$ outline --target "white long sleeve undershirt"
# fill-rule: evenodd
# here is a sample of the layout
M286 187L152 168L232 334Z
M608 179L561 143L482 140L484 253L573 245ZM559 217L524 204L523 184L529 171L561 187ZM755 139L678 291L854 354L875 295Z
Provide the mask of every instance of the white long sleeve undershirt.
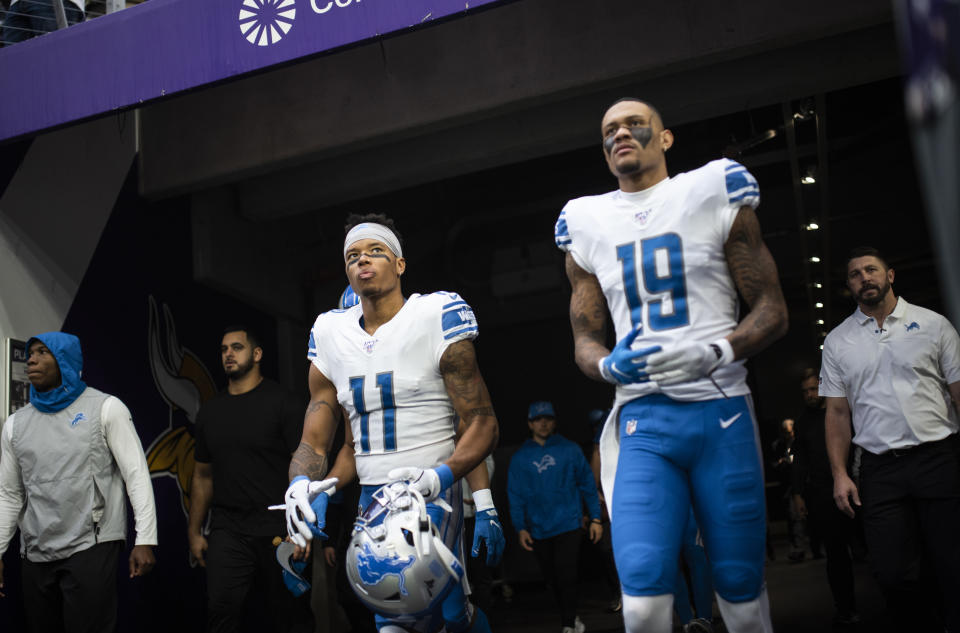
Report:
M104 402L101 409L101 432L120 470L133 511L136 531L135 545L156 545L158 541L156 511L151 479L142 446L133 423L129 409L117 397L109 396ZM0 554L5 552L15 532L25 504L25 491L18 461L13 453L12 438L15 413L6 420L0 435Z

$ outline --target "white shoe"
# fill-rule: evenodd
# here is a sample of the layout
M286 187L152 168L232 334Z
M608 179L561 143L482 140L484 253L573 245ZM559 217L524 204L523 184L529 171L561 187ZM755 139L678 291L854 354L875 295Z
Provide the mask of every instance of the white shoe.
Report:
M585 626L581 619L576 615L574 628L576 633L585 633Z

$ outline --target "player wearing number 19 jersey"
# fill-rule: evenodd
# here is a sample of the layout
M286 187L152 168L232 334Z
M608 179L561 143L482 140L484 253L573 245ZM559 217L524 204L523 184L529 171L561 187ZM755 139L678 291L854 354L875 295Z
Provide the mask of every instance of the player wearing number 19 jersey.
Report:
M762 470L744 362L786 330L786 311L772 259L761 239L755 212L760 191L751 173L733 160L716 160L694 171L667 177L665 154L674 140L652 105L629 98L610 106L602 121L603 150L621 188L613 193L570 200L557 221L554 239L566 255L567 273L572 285L571 316L578 365L589 376L617 384L616 402L601 438L602 479L606 498L610 500L614 551L624 595L623 609L627 632L666 632L672 628L672 596L682 535L691 503L699 521L725 623L732 633L772 631L763 582L765 522ZM612 351L605 348L605 313L608 309L615 325L618 343ZM738 323L738 289L751 308Z

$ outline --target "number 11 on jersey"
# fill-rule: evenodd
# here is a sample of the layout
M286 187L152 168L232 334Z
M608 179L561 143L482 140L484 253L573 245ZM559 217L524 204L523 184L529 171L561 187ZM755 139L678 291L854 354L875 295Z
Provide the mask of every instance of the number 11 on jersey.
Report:
M393 385L393 372L383 372L376 374L375 380L380 393L382 420L382 433L384 452L397 451L396 428L396 408ZM370 439L371 428L370 419L370 413L366 407L364 393L365 376L349 378L354 407L360 415L360 441L361 453L366 454L371 452Z
M667 233L639 241L641 270L644 287L648 295L661 295L648 301L647 327L654 331L670 329L689 325L689 319L681 237L675 233ZM624 290L633 327L643 322L643 304L640 294L637 267L637 242L631 242L617 246L617 258L621 263ZM670 309L666 310L665 303L669 298Z

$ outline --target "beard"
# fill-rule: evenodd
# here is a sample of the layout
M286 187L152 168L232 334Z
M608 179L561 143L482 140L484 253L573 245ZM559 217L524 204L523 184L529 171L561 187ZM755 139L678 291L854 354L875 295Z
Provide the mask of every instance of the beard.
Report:
M234 369L230 370L225 370L225 373L228 379L233 380L243 379L252 369L254 365L252 354L246 363L237 363Z
M860 289L857 295L857 301L862 304L873 307L880 304L891 290L891 284L885 280L880 286L865 286ZM868 298L864 295L871 290L877 290L876 295Z

